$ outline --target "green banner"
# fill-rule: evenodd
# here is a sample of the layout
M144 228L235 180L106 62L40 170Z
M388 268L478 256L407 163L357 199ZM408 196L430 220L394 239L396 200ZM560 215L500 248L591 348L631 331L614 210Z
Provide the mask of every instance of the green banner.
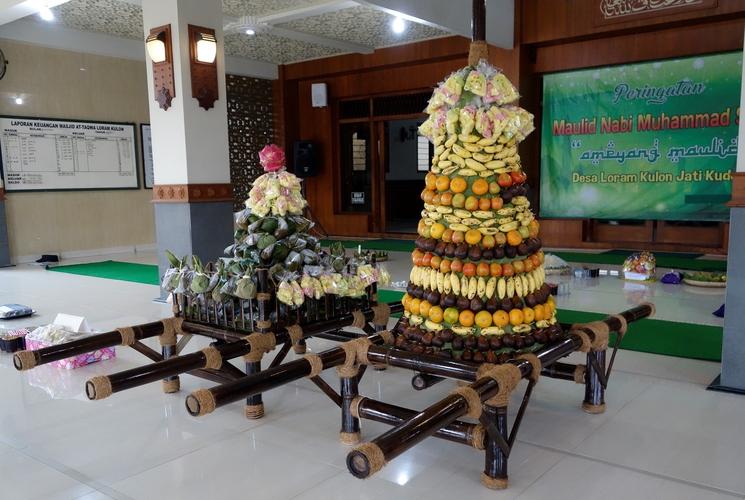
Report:
M742 59L742 53L738 52L545 75L544 80L542 131L540 213L541 217L574 218L675 220L728 220L729 212L726 206L731 194L731 175L736 165Z

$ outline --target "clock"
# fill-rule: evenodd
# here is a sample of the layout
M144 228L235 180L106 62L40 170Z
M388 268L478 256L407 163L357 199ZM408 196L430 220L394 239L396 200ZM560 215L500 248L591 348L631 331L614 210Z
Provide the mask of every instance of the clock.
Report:
M4 54L1 49L0 52L0 79L2 79L5 75L7 68L8 61L4 58Z

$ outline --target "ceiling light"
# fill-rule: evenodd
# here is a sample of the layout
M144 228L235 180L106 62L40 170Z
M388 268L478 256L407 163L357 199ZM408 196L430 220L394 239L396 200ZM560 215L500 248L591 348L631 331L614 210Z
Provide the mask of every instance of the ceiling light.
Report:
M245 30L245 34L250 35L255 35L256 33L255 29L249 28Z
M406 24L403 18L399 17L397 17L392 21L391 26L392 31L396 34L400 34L404 32L406 28Z
M55 17L52 11L48 7L44 7L39 10L39 15L41 19L48 22L52 21L56 18Z
M18 105L22 105L24 102L23 98L21 97L16 97L15 99L15 103Z

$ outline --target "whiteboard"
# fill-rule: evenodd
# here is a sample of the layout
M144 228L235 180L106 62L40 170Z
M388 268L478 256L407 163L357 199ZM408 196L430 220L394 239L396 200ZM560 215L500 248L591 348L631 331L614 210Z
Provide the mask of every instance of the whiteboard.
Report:
M140 124L141 140L144 187L147 189L152 189L154 184L154 177L153 156L152 145L151 126L148 124Z
M6 191L105 189L139 188L138 182L134 124L118 123L107 123L0 116L0 144L3 177Z

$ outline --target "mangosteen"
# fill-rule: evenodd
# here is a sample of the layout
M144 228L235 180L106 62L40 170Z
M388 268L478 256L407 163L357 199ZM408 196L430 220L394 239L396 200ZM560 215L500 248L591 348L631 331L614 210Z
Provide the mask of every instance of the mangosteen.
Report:
M427 295L427 301L431 304L439 304L440 300L440 293L435 290L431 290Z
M494 252L493 248L489 248L487 249L483 249L482 251L481 258L485 260L490 260L494 259Z
M524 242L518 245L517 250L518 255L523 256L527 255L530 251L527 244Z
M447 247L447 242L441 241L435 246L434 253L439 256L443 256L446 245Z
M468 253L468 244L464 242L460 242L462 243L457 244L454 254L456 258L463 259L467 257Z
M476 347L477 345L477 341L476 337L472 335L469 335L465 337L464 344L467 349L472 349Z
M501 259L505 257L505 250L504 246L498 246L493 249L494 255L494 259Z
M416 287L416 285L412 282L408 282L406 289L406 292L410 295L412 295L414 290Z
M478 297L474 297L470 302L470 309L475 313L477 313L484 309L484 302Z
M489 299L488 299L485 305L485 309L492 314L498 310L499 303L497 298L495 296Z
M473 261L477 261L481 260L482 256L482 252L481 248L477 245L474 245L469 247L468 252L468 258Z
M453 243L447 243L444 249L444 255L449 258L453 258L455 254L456 245Z
M532 334L528 334L523 337L524 342L526 347L529 347L535 344L535 339L533 335Z
M454 336L454 332L450 329L444 329L440 331L440 336L444 342L450 342L453 340Z
M514 308L511 299L506 297L500 301L500 309L503 310L508 313Z
M514 347L517 349L522 349L525 345L524 339L523 336L519 335L515 335L514 341L515 341Z
M425 243L426 238L422 237L423 236L418 236L415 240L415 247L418 249L422 250L424 249Z
M484 336L479 336L477 342L477 346L478 350L484 352L488 350L489 350L490 346L489 340Z
M488 363L496 363L498 358L498 357L495 352L490 350L491 351L486 352L485 358Z
M426 346L431 346L433 342L434 336L432 332L426 332L422 337L421 342Z
M464 361L472 361L473 357L473 353L469 350L467 349L463 351L463 352L461 355L461 359Z
M502 192L501 196L503 200L504 204L512 203L511 202L512 200L514 195L513 195L511 190L508 189L503 192Z
M534 307L537 303L534 293L529 293L525 298L525 302L528 307Z
M512 297L513 308L522 308L523 304L522 303L522 299L518 296L516 295Z
M455 294L451 293L444 295L442 299L442 305L446 308L455 306L457 302L457 298Z
M503 364L507 362L511 357L512 356L508 353L500 353L498 357L498 362L499 364Z
M490 335L489 340L490 348L494 350L498 350L502 348L502 340L500 335Z
M514 336L510 334L503 334L501 339L504 346L505 347L514 347L515 345L515 336Z
M399 348L406 342L406 340L404 336L400 336L396 338L395 341L394 345Z
M452 348L457 351L463 350L465 344L464 340L462 336L455 336L452 340Z
M505 255L506 257L510 258L514 258L517 254L517 248L513 246L509 245L508 245L504 247Z
M414 291L413 296L418 299L420 299L424 298L425 292L424 288L422 287L417 287Z
M483 363L485 359L483 354L480 352L476 351L473 355L472 361L478 363Z
M432 346L439 348L441 348L445 343L441 337L438 336L433 338L431 342Z
M423 354L425 350L424 346L420 345L413 345L410 350L411 350L411 352L418 354Z
M456 306L458 310L463 310L468 309L470 305L470 301L465 297L460 296L457 300Z
M534 332L533 336L536 341L541 344L545 344L548 340L548 336L546 330L544 329L540 329L535 332Z
M425 250L428 252L432 252L435 248L437 244L437 240L436 240L432 238L428 238L425 242Z

